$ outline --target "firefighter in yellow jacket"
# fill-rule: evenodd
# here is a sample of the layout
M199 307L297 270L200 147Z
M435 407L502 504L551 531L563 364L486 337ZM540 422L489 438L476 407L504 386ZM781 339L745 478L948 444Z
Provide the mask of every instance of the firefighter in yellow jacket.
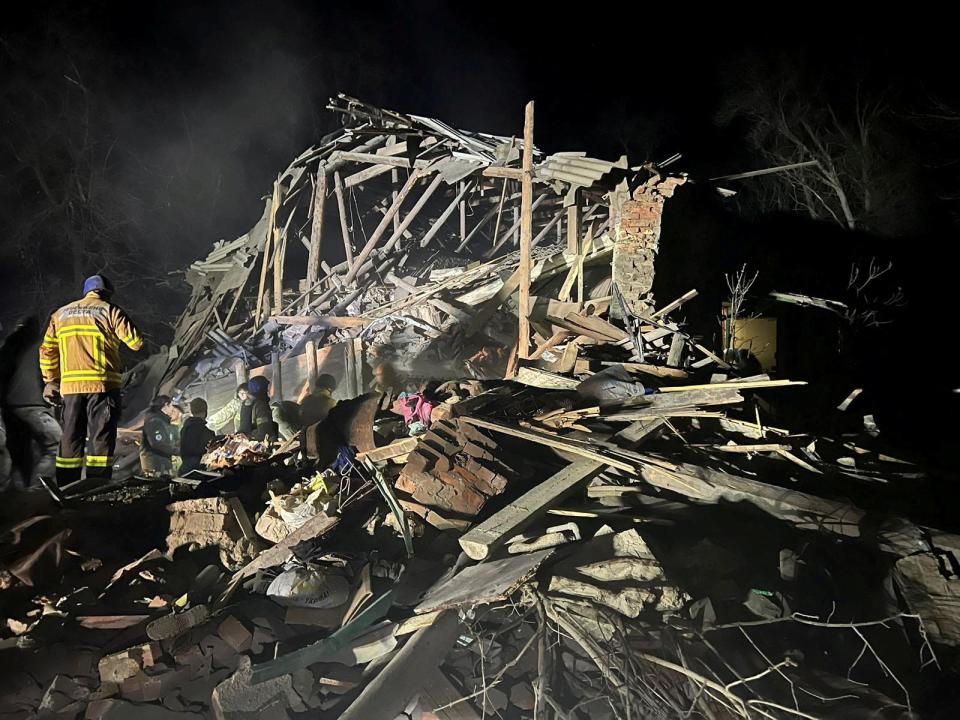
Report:
M87 478L110 479L121 407L120 391L122 371L119 352L121 342L135 352L142 347L142 337L124 311L108 301L114 291L111 282L101 274L86 278L83 288L84 297L54 311L40 349L40 369L45 383L44 398L51 404L63 406L63 433L56 461L56 478L58 487L79 479L85 461Z

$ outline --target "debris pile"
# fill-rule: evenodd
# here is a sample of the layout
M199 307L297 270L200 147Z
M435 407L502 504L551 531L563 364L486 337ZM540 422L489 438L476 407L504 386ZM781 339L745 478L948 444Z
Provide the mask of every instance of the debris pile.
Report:
M807 383L739 372L688 331L680 313L697 293L658 306L651 294L660 209L683 178L567 154L537 158L532 262L506 247L523 224L510 185L521 181L522 144L340 99L332 107L347 117L345 130L302 156L280 177L258 227L190 268L195 293L178 326L175 348L139 371L183 394L226 402L250 374L269 374L276 402L291 402L328 372L338 378L334 405L281 441L262 445L231 435L204 459L216 472L152 483L120 513L105 493L75 500L55 517L19 525L2 537L6 631L0 643L2 718L347 718L746 718L918 717L955 705L951 683L960 637L957 609L960 537L926 525L918 491L934 482L923 467L888 454L873 434L838 435L822 427L790 427L781 410ZM369 206L377 226L365 240L353 190L401 170L409 174ZM302 238L310 249L308 278L297 291L284 285L284 248ZM482 245L487 258L450 269L419 248ZM340 235L349 259L320 276L324 222ZM431 183L402 218L397 211L422 178ZM444 181L451 197L424 223ZM323 215L330 187L339 222Z

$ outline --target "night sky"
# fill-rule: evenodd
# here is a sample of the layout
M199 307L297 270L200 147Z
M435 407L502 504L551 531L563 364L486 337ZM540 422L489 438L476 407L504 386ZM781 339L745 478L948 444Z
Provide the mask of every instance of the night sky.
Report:
M653 11L639 3L561 4L408 2L394 3L240 2L89 3L37 3L5 10L0 51L0 78L48 93L39 105L21 105L17 94L7 95L1 118L10 137L45 120L48 99L79 79L98 121L101 147L108 144L111 181L130 193L131 250L150 259L149 267L129 266L151 281L204 255L214 240L239 236L258 218L272 179L299 152L336 127L336 117L324 111L325 100L339 91L388 108L441 118L453 125L507 135L521 133L524 102L537 100L536 142L545 151L578 150L613 160L626 151L632 163L684 154L674 167L699 179L758 167L737 123L719 125L716 114L726 88L742 67L761 58L783 57L800 68L813 68L841 99L856 78L902 97L907 112L934 97L951 101L957 92L948 24L899 18L839 18L835 8L807 6L738 16L687 5ZM0 166L0 196L8 223L39 193L31 177L7 155ZM4 322L19 307L17 283L28 283L7 252L3 268ZM916 232L955 228L924 210L913 221ZM47 272L56 262L56 237L39 242ZM65 289L58 284L35 302L50 302ZM24 144L47 142L28 134ZM33 249L18 250L23 261Z

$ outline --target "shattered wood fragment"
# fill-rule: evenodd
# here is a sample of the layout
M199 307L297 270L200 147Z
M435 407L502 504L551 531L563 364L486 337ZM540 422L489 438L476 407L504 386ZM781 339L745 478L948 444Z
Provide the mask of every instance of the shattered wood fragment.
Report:
M536 519L552 505L559 502L579 485L599 473L605 465L589 460L583 460L572 464L539 484L495 514L460 537L459 542L465 553L474 560L484 560L494 551Z

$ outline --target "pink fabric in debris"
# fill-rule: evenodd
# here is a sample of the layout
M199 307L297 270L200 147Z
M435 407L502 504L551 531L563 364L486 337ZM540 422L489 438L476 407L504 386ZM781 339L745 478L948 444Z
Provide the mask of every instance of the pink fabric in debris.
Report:
M406 425L417 420L429 426L434 403L428 400L420 393L406 395L401 400L400 405Z

